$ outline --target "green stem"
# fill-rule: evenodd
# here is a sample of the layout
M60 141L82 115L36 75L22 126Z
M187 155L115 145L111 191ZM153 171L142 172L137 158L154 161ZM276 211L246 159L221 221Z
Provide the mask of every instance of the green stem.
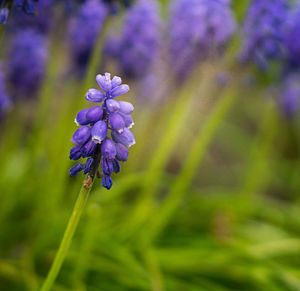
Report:
M90 192L93 185L94 179L99 166L101 157L100 150L100 146L98 146L94 158L95 160L90 173L86 178L80 191L71 216L68 223L67 227L55 258L48 274L40 290L45 291L51 290L51 289L60 270L66 256L79 221Z
M68 224L59 248L53 263L45 281L40 291L46 291L51 289L58 274L60 270L67 253L79 221L83 211L83 209L88 198L91 188L85 188L83 185L78 197Z

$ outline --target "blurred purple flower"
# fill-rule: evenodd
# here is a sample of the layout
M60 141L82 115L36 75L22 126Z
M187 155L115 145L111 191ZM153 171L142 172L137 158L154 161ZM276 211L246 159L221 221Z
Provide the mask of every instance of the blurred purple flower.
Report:
M21 96L30 97L34 96L39 88L43 79L45 71L45 67L48 55L47 44L45 36L31 29L24 29L26 30L18 31L12 39L8 48L7 67L7 75L8 81L11 85L14 95L21 97Z
M90 157L84 167L80 163L71 168L70 175L75 177L82 169L85 173L89 173L93 167L94 161L99 160L101 154L102 180L103 187L110 189L112 185L111 173L118 173L120 169L119 161L127 161L128 153L126 146L129 147L135 144L134 136L129 129L133 124L131 116L134 107L128 102L112 100L116 97L125 94L129 91L129 86L122 84L121 78L116 76L111 79L111 76L108 72L103 75L97 75L96 80L103 92L91 88L86 95L86 100L97 103L103 102L101 107L97 106L87 109L82 110L76 115L75 123L83 126L76 130L72 138L72 142L76 145L70 150L70 159L75 160L82 158ZM110 130L112 139L108 137L108 130Z
M69 26L69 44L72 57L73 61L78 72L81 77L84 73L95 43L96 45L97 37L102 29L105 20L107 15L107 8L105 4L100 0L88 0L82 4L76 16L71 19Z
M128 77L137 78L145 76L149 69L158 52L160 39L160 21L159 8L157 2L154 0L137 0L134 5L129 8L126 13L123 27L119 41L114 40L114 47L110 48L117 57L121 71Z
M176 0L171 3L169 23L170 43L170 55L173 67L178 77L185 77L189 72L192 67L200 61L211 56L222 53L225 46L235 31L236 23L229 5L229 1L221 0Z
M283 40L284 38L284 25L288 15L288 1L284 0L253 0L249 8L247 16L244 25L244 39L242 49L239 57L242 62L254 62L262 69L267 69L270 60L281 60L284 56Z
M300 75L292 74L287 77L284 82L282 86L280 100L279 98L279 102L281 109L285 116L289 118L292 117L299 111L300 107Z

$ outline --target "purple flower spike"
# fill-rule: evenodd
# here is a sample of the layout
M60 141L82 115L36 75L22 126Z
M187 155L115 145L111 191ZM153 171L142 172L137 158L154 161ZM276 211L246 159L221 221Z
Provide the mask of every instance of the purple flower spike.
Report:
M104 174L109 175L111 175L113 171L113 165L112 160L106 159L107 158L102 158L101 161L101 166Z
M93 155L96 149L96 144L91 140L90 140L82 146L80 150L83 158L89 157Z
M100 120L101 118L102 120L103 114L103 109L101 107L97 106L94 107L89 109L86 114L86 117L89 122L90 123L94 123Z
M112 160L115 158L116 154L116 148L114 143L111 139L107 138L103 141L101 148L101 153L105 159Z
M126 162L128 158L129 152L128 150L123 144L117 143L116 146L117 155L116 156L119 161L121 161Z
M250 63L255 62L261 70L266 70L268 68L270 61L274 61L282 60L284 56L283 43L286 33L285 28L286 30L285 24L288 17L288 0L253 0L250 4L244 24L244 29L243 33L244 37L242 48L239 56L241 61Z
M102 104L91 108L82 110L77 114L76 121L79 125L83 125L74 134L72 140L76 147L72 148L70 154L70 159L88 158L85 164L78 164L70 170L70 175L77 175L83 169L84 173L89 175L92 180L96 175L99 165L102 169L102 186L108 189L112 188L112 173L117 173L121 171L120 161L124 162L127 161L129 152L126 147L132 146L135 142L134 136L128 128L133 125L133 121L130 115L134 109L132 104L128 102L118 101L111 99L127 92L130 88L126 85L122 85L121 77L113 77L112 81L108 72L103 75L97 75L96 79L104 93L94 89L90 89L85 98L96 103L102 100ZM109 130L112 139L108 138ZM101 164L95 164L96 162Z
M169 33L170 40L169 53L171 58L173 70L179 81L186 78L193 68L200 62L213 55L216 56L222 54L223 51L234 32L236 26L233 14L227 1L213 0L176 0L170 2Z
M130 147L135 144L135 140L133 135L129 129L125 128L124 127L124 131L121 133L120 133L116 131L112 131L111 134L113 139L116 143L120 143L126 146Z
M81 163L79 163L77 164L70 169L69 174L71 176L77 176L80 171L82 171L83 167Z
M105 121L101 120L96 123L95 124L92 129L91 133L92 135L92 139L94 143L98 143L99 144L106 138L107 134L107 125Z
M149 71L153 62L158 55L161 38L161 24L159 8L157 1L151 0L140 0L135 2L133 6L128 9L125 15L123 28L121 32L121 36L118 42L117 57L118 64L121 70L127 77L136 78L144 77Z
M90 109L86 109L79 111L74 121L75 121L76 125L78 126L82 125L86 125L90 123L89 122L86 116L86 115L89 110Z
M94 89L89 89L85 96L86 100L93 102L98 103L102 102L104 100L105 94L102 92L98 90Z
M121 95L125 94L130 90L129 86L124 84L125 85L122 85L118 86L113 89L112 89L111 93L111 97L114 98Z
M118 86L121 85L122 81L120 77L116 76L115 75L112 79L111 83L112 87L112 89L113 89Z
M132 104L128 102L123 101L119 101L120 108L120 112L124 113L125 114L131 114L133 112L134 108Z
M84 127L81 127L75 132L71 141L76 145L82 145L86 143L89 139L91 134L91 130L90 127L86 126L82 126Z
M102 175L102 186L106 188L108 191L112 186L112 178L108 175Z
M116 112L119 111L120 107L119 102L112 99L108 99L106 102L107 109L109 112L110 113Z
M111 81L110 79L110 75L109 73L105 73L105 75L102 75L100 74L96 76L96 80L103 91L106 93L110 92L110 91L112 87Z
M120 114L116 113L113 113L109 115L109 120L112 130L118 131L119 133L123 132L124 128L125 128L125 124L124 120Z
M31 98L37 94L45 75L46 63L48 56L48 44L46 36L36 30L29 28L21 29L14 33L9 44L7 59L7 81L10 83L16 97L22 98L26 97Z
M104 23L108 13L107 8L103 1L95 0L87 0L85 1L79 1L83 3L79 7L78 12L70 19L69 24L68 33L68 37L70 52L74 66L79 76L83 77L86 70L87 65L90 59L91 55L96 43L98 35L101 33ZM58 1L61 2L74 2L72 1Z
M84 174L86 174L90 172L91 170L91 168L93 164L94 160L93 158L88 158L83 168Z
M72 160L77 160L81 158L81 146L78 146L74 147L71 149L69 158Z

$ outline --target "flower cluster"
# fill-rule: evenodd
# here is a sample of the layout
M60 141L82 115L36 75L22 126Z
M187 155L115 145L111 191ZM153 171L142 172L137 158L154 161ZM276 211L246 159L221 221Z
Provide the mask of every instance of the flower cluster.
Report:
M288 15L288 1L284 0L254 0L250 6L247 15L244 26L244 34L245 36L242 49L240 56L241 61L246 62L254 61L261 69L267 69L269 60L279 60L283 58L284 54L283 44L284 36L284 25Z
M21 10L28 15L34 15L36 11L35 4L32 2L38 2L38 0L9 0L3 1L5 0L0 0L0 7L1 7L3 3L5 7L2 7L0 10L0 24L4 24L7 22L9 11L9 7L12 7L13 5L17 8Z
M36 93L44 77L46 61L48 56L47 43L45 36L31 29L25 29L17 32L11 42L8 50L7 65L7 78L11 85L16 96L22 96L31 97Z
M77 69L79 74L82 75L85 71L87 64L97 39L97 37L102 28L107 15L107 6L100 0L88 0L82 4L79 10L77 15L71 19L69 27L69 44L73 60Z
M131 115L134 109L131 103L123 101L116 101L115 98L128 92L130 87L122 83L121 78L116 76L111 79L111 75L108 72L103 75L97 75L96 80L103 92L96 89L89 89L85 97L89 101L96 103L102 103L102 105L79 111L76 117L75 122L80 128L76 130L71 140L75 145L70 152L70 159L75 160L82 158L88 158L84 164L79 163L70 169L70 176L76 176L82 169L85 174L89 173L94 169L97 158L101 155L102 181L102 186L108 189L112 187L112 180L111 175L113 172L118 173L120 170L120 161L127 161L129 152L127 148L135 144L135 140L133 135L129 129L134 125ZM110 133L111 138L108 137L108 129Z
M159 46L160 36L159 30L160 26L160 19L158 6L156 0L137 0L135 4L128 9L125 18L121 36L117 45L118 49L117 57L121 71L127 76L135 78L140 77L145 75L149 69L151 64L157 55Z
M190 70L194 64L210 56L211 53L218 54L222 52L224 47L233 34L235 30L236 23L229 5L231 1L223 0L175 0L171 5L169 24L170 38L170 51L172 64L175 66L175 73L180 77Z

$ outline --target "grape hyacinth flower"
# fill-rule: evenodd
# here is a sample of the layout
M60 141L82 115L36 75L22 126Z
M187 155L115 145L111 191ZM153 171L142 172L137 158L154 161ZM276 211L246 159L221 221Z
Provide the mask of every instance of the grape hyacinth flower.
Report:
M129 129L134 125L131 115L134 108L131 103L123 101L116 101L115 98L128 92L130 87L122 83L121 78L116 76L111 79L111 75L108 72L103 75L97 75L96 79L102 91L95 89L89 89L85 96L86 99L94 103L101 103L101 106L97 106L79 111L75 119L75 123L80 127L75 132L71 140L75 145L70 152L70 159L77 160L81 158L88 158L85 164L77 163L70 171L70 175L75 176L82 170L92 176L97 171L100 163L102 170L102 186L108 189L112 187L112 180L111 176L113 172L118 173L120 170L120 162L125 162L128 158L128 148L135 144L135 140L133 135Z
M80 76L84 74L88 61L90 57L95 44L96 44L97 37L100 32L101 31L108 12L107 7L101 0L88 0L82 4L77 15L71 19L69 26L69 44L73 61Z
M40 86L44 76L46 63L48 55L47 44L45 36L31 29L25 29L17 32L9 46L7 62L7 79L13 89L16 96L20 96L31 97L35 95Z
M124 24L118 44L119 47L117 57L120 68L123 74L130 77L135 78L144 76L147 72L158 53L160 38L160 19L158 5L155 0L137 0L127 11L124 22Z
M279 103L281 110L286 117L289 118L293 117L299 110L300 108L300 75L296 74L292 74L287 77L283 83L279 100Z
M235 31L236 25L230 6L230 1L220 0L176 0L171 3L169 24L170 44L170 55L173 68L178 78L185 77L193 66L206 58L222 53L225 46Z
M267 69L270 60L281 60L284 56L283 42L284 36L284 25L288 16L288 0L254 0L250 5L244 25L244 39L242 49L239 57L242 62L254 62L263 70Z

